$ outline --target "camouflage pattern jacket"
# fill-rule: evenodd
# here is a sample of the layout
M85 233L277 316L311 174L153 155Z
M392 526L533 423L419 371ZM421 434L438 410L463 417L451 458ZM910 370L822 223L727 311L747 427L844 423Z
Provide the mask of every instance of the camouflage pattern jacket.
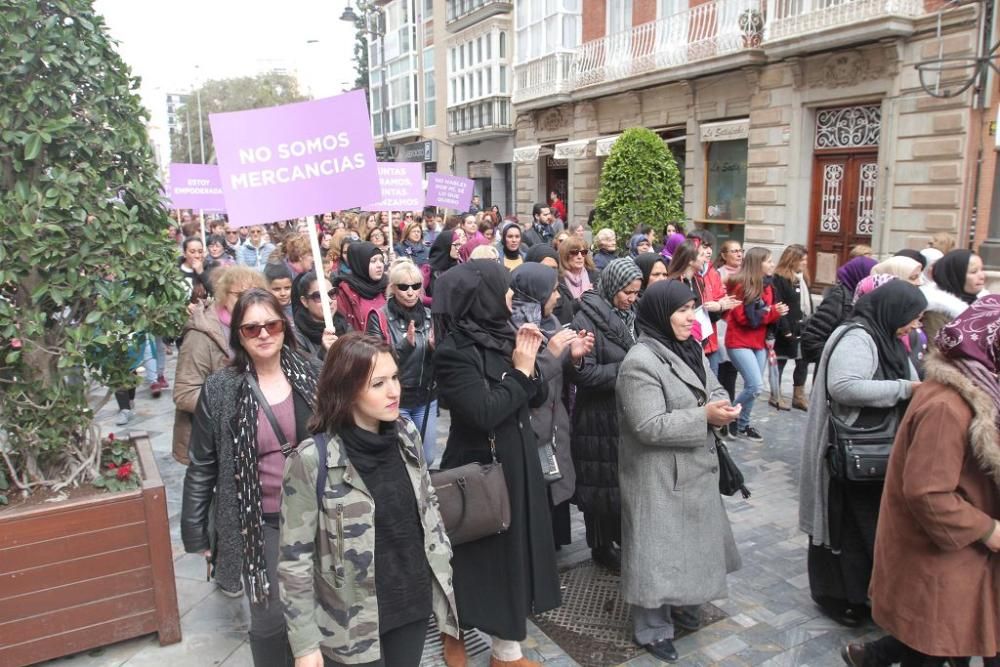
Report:
M328 657L340 663L367 663L381 659L374 567L374 502L355 467L349 462L340 437L329 438L326 466L328 470L322 509L317 507L317 449L312 438L305 440L286 461L281 509L280 548L278 571L280 593L285 612L290 645L297 658L319 649ZM438 503L422 454L419 433L409 420L399 421L399 444L421 516L427 559L433 573L433 611L440 629L451 636L459 636L456 604L452 588L451 549L438 508Z

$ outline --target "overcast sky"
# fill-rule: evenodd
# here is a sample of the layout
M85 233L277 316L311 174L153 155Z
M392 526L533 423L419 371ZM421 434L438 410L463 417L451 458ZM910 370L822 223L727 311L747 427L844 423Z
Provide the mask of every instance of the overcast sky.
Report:
M95 0L95 7L105 18L113 38L119 41L119 51L134 73L142 78L142 97L151 114L157 142L165 141L166 93L185 93L200 80L250 75L281 67L298 75L302 90L314 97L332 96L352 86L355 78L353 56L354 33L352 25L338 20L347 0L139 0Z

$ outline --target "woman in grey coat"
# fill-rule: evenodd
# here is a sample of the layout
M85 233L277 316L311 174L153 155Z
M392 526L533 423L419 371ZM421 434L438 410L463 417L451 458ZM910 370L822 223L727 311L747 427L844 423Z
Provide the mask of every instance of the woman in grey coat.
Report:
M696 630L700 624L699 605L726 595L726 574L740 568L740 559L718 485L719 470L713 429L732 423L740 414L712 373L699 343L690 337L695 317L695 297L690 289L678 281L661 281L650 286L640 301L636 324L641 336L622 362L617 382L617 404L620 432L618 455L622 510L622 589L625 600L632 606L634 640L659 659L673 662L679 657L673 646L674 625Z
M875 534L882 491L882 483L845 484L831 478L827 464L829 400L837 416L849 425L875 425L881 422L887 410L902 410L912 393L918 377L900 337L910 334L928 303L918 288L905 281L894 280L863 296L854 306L852 319L834 331L827 342L819 363L810 400L809 416L802 455L799 495L799 528L810 536L808 568L811 597L830 618L851 628L865 622L869 614L867 604L873 560Z

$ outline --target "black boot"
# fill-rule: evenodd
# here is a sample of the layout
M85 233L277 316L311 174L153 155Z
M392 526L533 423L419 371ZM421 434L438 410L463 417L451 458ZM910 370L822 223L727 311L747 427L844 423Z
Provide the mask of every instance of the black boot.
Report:
M281 632L268 636L256 636L249 633L249 640L253 661L255 667L294 667L294 657L287 640L287 631L283 630Z
M591 552L593 561L598 564L616 573L620 572L621 568L621 559L620 550L613 542L600 547L592 548Z

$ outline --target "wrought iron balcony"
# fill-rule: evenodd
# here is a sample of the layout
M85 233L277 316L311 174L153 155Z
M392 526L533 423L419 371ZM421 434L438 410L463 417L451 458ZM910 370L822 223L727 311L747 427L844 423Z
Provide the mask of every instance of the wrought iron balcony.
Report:
M922 0L769 0L766 33L766 40L770 42L787 38L799 37L818 32L882 18L897 17L916 17L924 14L924 5Z
M447 0L446 31L453 33L460 31L485 19L498 14L511 13L513 8L511 0Z
M512 100L514 104L522 104L537 100L544 100L547 105L556 101L559 96L568 96L571 89L571 71L575 55L573 51L561 51L514 66L514 89Z
M480 139L490 136L506 134L512 131L514 118L511 107L511 100L509 96L492 96L456 105L448 105L448 133L450 137L472 137Z

